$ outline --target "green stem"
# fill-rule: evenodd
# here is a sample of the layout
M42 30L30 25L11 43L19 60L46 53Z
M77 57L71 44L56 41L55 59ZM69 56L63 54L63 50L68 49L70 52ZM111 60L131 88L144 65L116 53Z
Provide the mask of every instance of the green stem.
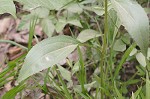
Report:
M87 91L86 90L84 86L86 82L86 73L84 65L85 67L84 62L82 55L82 53L79 46L77 48L79 57L79 61L80 65L79 69L80 69L79 73L79 77L80 79L79 80L81 84L82 91L85 95Z
M28 45L28 51L31 49L32 45L32 41L34 34L35 27L37 20L36 16L34 19L33 17L33 19L30 23L29 38Z
M105 85L104 84L105 76L104 78L105 69L104 69L106 62L105 64L105 59L107 52L107 36L108 30L108 26L107 22L108 24L107 15L107 2L108 4L107 0L105 0L105 5L104 3L105 7L105 15L104 22L105 20L104 27L104 35L102 39L103 41L102 50L101 61L100 66L101 80L101 86L103 89ZM101 89L101 99L104 99L104 93Z

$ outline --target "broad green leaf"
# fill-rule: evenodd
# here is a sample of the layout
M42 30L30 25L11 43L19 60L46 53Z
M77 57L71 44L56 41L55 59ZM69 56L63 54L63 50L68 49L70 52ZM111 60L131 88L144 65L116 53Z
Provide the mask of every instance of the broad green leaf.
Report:
M98 37L102 35L98 32L94 30L90 29L86 29L86 30L81 31L77 38L77 40L78 40L83 43L87 41L96 37Z
M27 55L23 65L20 71L18 79L18 82L20 82L25 79L32 75L50 67L58 63L64 59L73 51L74 51L76 47L77 47L79 42L76 40L68 36L64 36L62 35L60 36L59 36L48 38L42 41L36 45L31 49Z
M90 11L92 11L96 13L97 15L102 16L105 12L104 7L103 7L99 5L94 5L90 6L83 6L83 9ZM109 4L108 7L108 12L111 8L112 10L112 5Z
M56 26L56 31L59 32L61 32L67 23L65 19L59 19L58 22L57 21L55 28Z
M39 7L31 11L32 14L40 18L46 18L49 14L49 10L43 7Z
M82 26L79 20L75 19L70 19L72 20L68 20L67 23L77 26L82 28Z
M24 84L20 85L19 85L15 87L10 90L5 94L4 95L2 98L3 99L15 99L16 94L24 89L26 85Z
M31 0L33 1L29 0L14 0L17 1L27 6L26 8L32 8L33 9L39 7L44 7L50 10L61 10L59 9L71 2L73 0Z
M146 13L142 7L134 0L135 1L131 0L111 0L111 2L114 7L114 8L117 13L119 18L122 23L122 25L124 25L126 29L129 33L131 36L135 41L140 48L142 52L145 56L147 55L147 51L148 47L150 34L149 29L149 21Z
M126 50L126 45L123 41L119 39L119 40L116 41L113 47L113 50L117 51L121 51L122 52Z
M42 23L42 27L44 31L47 35L49 37L51 37L55 29L55 27L51 20L47 18L45 18L44 20L43 18L41 25Z
M57 32L61 32L65 26L67 24L71 24L82 28L82 26L79 20L70 18L66 20L65 18L59 18L57 23L56 24L56 30Z
M137 53L136 56L137 61L143 66L145 67L146 65L146 60L145 56L141 53Z
M70 12L74 13L78 13L79 14L83 12L82 5L81 5L77 3L72 3L74 4L71 4L67 6L66 5L66 10L68 10Z
M9 13L16 18L16 10L15 6L13 2L13 0L0 0L0 14Z

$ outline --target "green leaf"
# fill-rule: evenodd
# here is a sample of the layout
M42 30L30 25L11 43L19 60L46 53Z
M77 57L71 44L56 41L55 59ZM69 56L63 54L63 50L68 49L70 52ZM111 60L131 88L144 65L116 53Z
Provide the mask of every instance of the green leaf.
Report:
M53 35L55 28L55 27L51 20L47 18L45 18L44 20L43 18L41 25L42 23L42 27L44 31L47 35L49 37L51 37Z
M142 89L142 87L138 88L138 90L133 94L134 96L134 98L132 99L137 99L137 98L140 93Z
M25 79L32 75L50 67L58 63L65 58L73 51L74 51L76 47L77 47L79 42L76 40L68 36L60 35L62 36L59 36L48 38L42 41L36 45L31 49L27 55L23 65L20 71L18 79L18 82L20 82Z
M90 29L85 29L87 30L84 30L78 35L77 40L78 40L83 43L87 41L96 37L98 37L102 35L98 32L94 30Z
M39 17L40 18L46 18L49 14L49 10L43 7L39 7L31 11L32 14Z
M58 70L59 70L63 78L70 82L72 81L71 78L71 72L64 68L60 65L56 65L58 66Z
M146 65L146 60L145 56L141 53L137 53L136 56L137 61L143 66L145 67Z
M118 16L119 17L121 22L122 22L122 25L124 25L126 29L129 33L131 36L135 41L140 48L142 52L145 56L147 55L147 51L148 47L150 34L149 31L149 21L146 13L142 7L134 0L135 1L131 0L111 0L112 5L113 5L116 12L117 12Z
M79 14L83 12L82 5L81 5L77 3L73 3L71 4L67 6L66 5L66 10L73 13L78 13Z
M78 70L79 72L79 67L80 65L78 60L74 65L72 69L72 75L76 73Z
M117 51L121 51L122 52L126 50L126 45L123 41L119 39L119 40L116 41L114 45L113 50Z
M19 85L15 87L6 93L2 98L3 99L14 99L17 93L21 91L25 88L26 85L24 84L20 85Z
M19 30L29 29L30 23L30 22L33 18L34 16L30 14L22 16L21 22L20 22L18 27L16 28Z
M79 20L73 18L69 18L67 19L63 17L64 18L60 17L62 18L59 18L57 23L56 24L56 30L57 32L61 32L65 26L67 24L71 24L82 28L82 26Z
M131 51L130 56L132 56L137 53L137 49L135 48Z
M15 6L13 2L13 0L0 0L0 14L9 13L16 18L16 10Z
M87 91L90 91L92 87L93 87L96 82L97 81L93 81L93 82L86 84L84 84L85 89L87 89ZM82 85L75 85L74 88L75 91L80 92L82 91L81 86Z
M77 26L82 28L82 26L79 20L75 19L70 19L72 20L68 20L67 23Z
M56 26L56 31L59 32L61 32L67 23L65 19L59 18L58 23L57 21L55 28Z
M32 0L32 3L31 0L14 0L17 1L27 6L27 8L31 8L29 9L34 8L32 9L39 7L44 7L50 10L61 10L59 9L71 2L73 0Z
M146 72L146 99L149 99L150 95L149 91L150 93L150 82L148 74L148 72Z

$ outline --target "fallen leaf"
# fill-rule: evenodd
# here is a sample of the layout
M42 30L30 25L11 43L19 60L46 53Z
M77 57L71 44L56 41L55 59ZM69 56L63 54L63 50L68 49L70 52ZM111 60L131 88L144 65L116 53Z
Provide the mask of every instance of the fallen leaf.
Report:
M14 29L15 24L15 20L13 18L9 17L7 18L3 18L5 19L0 20L0 34L5 33L9 31L9 32Z

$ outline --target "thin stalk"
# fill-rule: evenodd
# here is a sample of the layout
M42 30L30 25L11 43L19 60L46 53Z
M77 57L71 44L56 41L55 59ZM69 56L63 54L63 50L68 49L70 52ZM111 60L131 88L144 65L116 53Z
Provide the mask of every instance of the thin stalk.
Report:
M0 40L0 43L9 43L17 46L23 49L27 50L28 48L24 46L13 41L7 40Z
M59 73L57 69L56 71L57 75L59 80L62 85L63 89L63 91L67 99L73 99L71 94L70 94L68 89L65 83Z
M104 69L106 62L105 64L105 59L107 52L107 40L108 26L107 12L107 2L108 4L107 0L105 0L104 7L105 5L105 13L104 22L105 20L104 27L104 35L102 36L103 38L102 39L103 43L102 48L102 52L100 66L101 80L101 87L103 88L105 86L104 83L104 79L105 81L104 75L105 69ZM104 93L101 89L101 99L104 99Z
M79 45L77 48L79 57L79 61L80 65L79 70L79 80L81 85L82 91L85 95L87 91L86 90L84 87L84 85L86 82L86 74L84 62L81 51Z
M36 16L30 23L29 38L28 45L28 52L30 50L32 46L32 42L34 34L35 27L37 20Z

